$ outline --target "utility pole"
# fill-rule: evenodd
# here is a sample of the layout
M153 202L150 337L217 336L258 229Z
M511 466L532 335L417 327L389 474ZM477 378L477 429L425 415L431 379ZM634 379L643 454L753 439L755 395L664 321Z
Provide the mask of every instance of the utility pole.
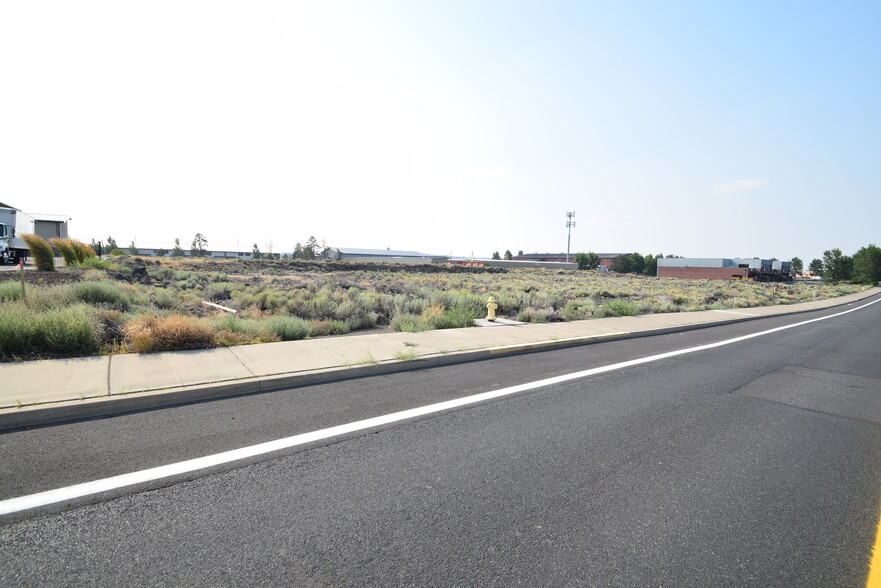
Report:
M576 223L572 220L575 215L575 211L566 211L567 221L565 226L568 228L567 249L566 262L569 262L569 256L571 240L571 228L575 226Z

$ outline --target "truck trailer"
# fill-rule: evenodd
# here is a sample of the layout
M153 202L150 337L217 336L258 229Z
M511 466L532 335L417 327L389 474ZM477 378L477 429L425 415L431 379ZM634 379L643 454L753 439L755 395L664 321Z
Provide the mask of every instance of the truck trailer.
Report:
M35 219L29 215L13 208L0 208L0 264L12 263L16 264L26 261L29 254L29 250L26 243L20 238L21 234L35 233Z

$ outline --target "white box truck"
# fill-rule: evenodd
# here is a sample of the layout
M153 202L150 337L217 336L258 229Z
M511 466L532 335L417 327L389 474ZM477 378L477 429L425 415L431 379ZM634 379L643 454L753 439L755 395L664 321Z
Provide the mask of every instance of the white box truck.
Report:
M33 217L13 208L0 208L0 264L12 263L16 264L27 259L29 252L27 245L18 235L35 232L35 222Z

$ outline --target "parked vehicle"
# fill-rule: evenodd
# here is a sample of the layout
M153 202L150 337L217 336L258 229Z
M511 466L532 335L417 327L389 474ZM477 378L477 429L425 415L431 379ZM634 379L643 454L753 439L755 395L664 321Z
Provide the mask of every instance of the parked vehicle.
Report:
M0 264L12 263L16 264L26 260L30 252L26 243L18 236L22 234L34 233L35 222L33 217L13 208L0 208Z

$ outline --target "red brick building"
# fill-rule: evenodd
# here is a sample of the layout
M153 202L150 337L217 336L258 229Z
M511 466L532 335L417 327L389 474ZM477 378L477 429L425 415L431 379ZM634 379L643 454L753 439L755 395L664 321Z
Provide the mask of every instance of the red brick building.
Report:
M658 260L657 276L693 279L752 279L756 281L769 282L790 281L790 262L752 258L663 258Z

